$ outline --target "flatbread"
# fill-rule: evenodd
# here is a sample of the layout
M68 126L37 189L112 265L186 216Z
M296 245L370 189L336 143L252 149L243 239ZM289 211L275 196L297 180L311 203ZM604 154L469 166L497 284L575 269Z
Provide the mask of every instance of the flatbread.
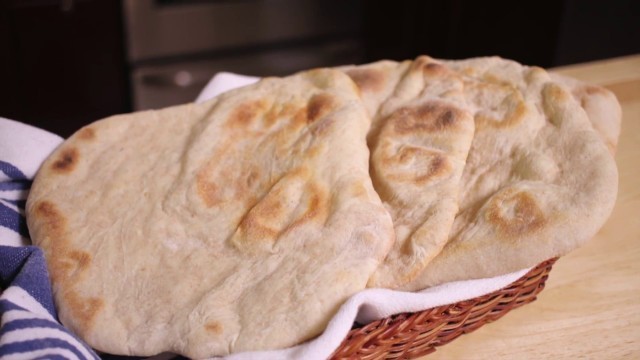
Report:
M585 83L575 79L557 74L550 73L551 78L566 87L570 90L574 98L578 101L590 120L592 126L596 132L606 144L611 154L615 155L618 139L620 134L621 126L622 112L621 107L615 95L608 89L598 86Z
M428 233L412 233L413 238L410 242L405 231L398 229L398 212L410 213L414 207L423 205L419 194L413 193L406 198L414 201L397 202L398 197L393 194L389 194L387 189L392 188L397 193L405 192L406 184L397 182L390 186L384 187L376 174L375 156L372 156L371 168L374 185L394 218L398 240L379 271L374 274L368 286L380 286L415 290L424 287L424 282L407 286L407 280L418 275L408 270L407 264L413 264L413 270L429 263L449 239L441 239L451 223L442 217L443 213L438 211L440 218L435 232L433 225ZM384 113L397 92L402 93L402 83L408 72L413 71L420 66L411 61L398 62L386 60L364 65L343 67L339 68L349 74L361 90L363 101L373 119L373 123L369 135L369 145L373 150L381 133L380 129L386 122L389 113ZM552 79L569 90L586 114L593 128L605 143L612 155L615 151L620 130L621 116L620 106L613 94L606 89L581 82L572 78L551 74ZM504 66L508 69L519 68L519 64L498 58L479 58L462 61L441 61L422 56L414 62L435 63L441 65L447 74L438 79L432 79L423 92L435 96L445 93L437 87L447 88L450 84L490 66L497 68ZM468 108L466 102L471 92L465 88L463 99L456 95L458 105L476 114L484 104L475 103L471 98ZM453 187L459 180L459 176L454 176L447 179L446 186ZM455 201L455 190L449 189L443 198ZM391 270L386 277L386 281L380 281L382 269L386 267ZM413 219L414 224L419 224L421 219L427 223L430 216L417 217ZM486 90L486 98L492 98L491 90ZM414 88L426 85L413 81ZM469 273L468 278L478 277L476 273ZM458 141L463 142L464 137L457 136ZM511 71L516 78L522 75ZM458 64L465 64L466 68L462 69ZM441 195L442 189L434 189ZM496 77L489 72L489 78ZM494 108L502 104L492 104ZM431 237L430 241L425 241L426 237ZM424 245L414 247L415 243ZM468 185L460 184L462 188Z
M393 224L372 186L368 171L369 153L365 142L370 123L352 80L337 70L320 69L281 79L270 78L203 103L108 118L81 129L59 147L42 166L34 182L27 204L27 223L34 243L44 249L61 322L98 350L114 354L146 356L168 351L196 358L254 350L274 349L295 345L319 334L339 307L349 296L362 289L393 243Z
M599 230L613 209L617 192L617 170L609 149L615 141L611 140L608 147L595 131L586 112L563 81L557 81L541 68L523 66L515 62L496 58L478 58L461 61L448 61L443 64L464 76L464 91L467 104L474 108L476 131L461 181L460 210L454 222L449 240L442 251L406 289L414 290L451 281L495 276L533 266L547 259L565 254L587 241ZM596 123L617 123L616 112L597 118Z
M370 172L375 188L393 219L396 239L392 249L369 281L368 287L398 288L413 280L440 251L446 242L458 205L459 182L474 132L473 118L465 103L462 78L427 56L422 56L411 62L395 63L388 60L363 66L342 68L361 89L362 97L373 122L368 138L371 155Z
M399 62L388 60L382 60L377 62L361 65L353 65L336 68L346 73L352 79L359 89L362 100L368 113L375 123L370 132L372 134L377 132L374 126L382 122L378 119L382 118L378 113L382 105L394 94L399 83L405 76L408 70L412 67L413 61L409 60ZM414 75L417 67L413 66Z
M586 83L570 77L550 72L550 78L568 88L570 92L586 113L592 126L608 147L611 153L615 154L621 127L622 111L615 95L609 90L603 87ZM353 66L345 66L337 68L348 74L358 86L361 92L362 99L369 114L375 117L381 105L392 95L398 84L413 62L409 60L399 62L388 60L383 60L368 64ZM375 134L375 125L383 123L378 120L370 132ZM506 60L496 57L490 57L499 62Z

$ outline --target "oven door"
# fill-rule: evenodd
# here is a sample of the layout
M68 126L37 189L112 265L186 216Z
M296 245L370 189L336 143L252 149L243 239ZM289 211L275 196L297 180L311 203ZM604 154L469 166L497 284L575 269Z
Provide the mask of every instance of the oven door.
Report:
M244 48L263 44L288 42L359 32L361 27L362 0L154 0L125 0L123 7L128 44L129 60L134 63L145 60L187 54L194 54L232 48Z

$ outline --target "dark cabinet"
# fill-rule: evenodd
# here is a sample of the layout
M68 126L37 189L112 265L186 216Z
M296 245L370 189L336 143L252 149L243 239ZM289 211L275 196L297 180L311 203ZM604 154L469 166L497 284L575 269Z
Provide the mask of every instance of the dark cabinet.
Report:
M477 56L498 55L527 64L548 67L564 65L636 53L640 50L640 0L546 0L524 1L487 0L483 1L463 0L406 0L394 2L378 0L366 1L365 18L365 45L368 59L390 58L395 59L411 58L418 54L428 54L434 57L457 59Z
M0 115L35 125L66 137L84 124L117 113L129 111L129 97L123 39L121 9L118 1L91 0L79 1L52 1L17 0L0 2L0 59Z

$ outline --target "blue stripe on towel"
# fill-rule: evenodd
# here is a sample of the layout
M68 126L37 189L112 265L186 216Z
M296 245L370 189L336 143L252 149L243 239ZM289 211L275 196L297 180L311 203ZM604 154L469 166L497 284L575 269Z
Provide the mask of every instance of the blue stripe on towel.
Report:
M5 290L0 297L0 312L2 322L0 328L0 358L10 354L18 355L23 352L28 358L27 353L37 350L50 350L65 349L71 351L81 358L87 358L81 354L86 352L91 358L99 359L92 350L55 320L56 316L48 274L44 257L42 250L34 246L18 247L0 246L0 280ZM25 336L20 335L20 339L7 342L5 337L21 329L56 329L66 334L77 341L68 341L63 338L58 338L54 335L43 339L31 339L28 331L24 332ZM32 318L11 320L3 314L13 311L18 311ZM30 310L34 303L40 304L40 309ZM24 290L19 292L18 288ZM48 320L46 316L51 316ZM42 355L46 358L51 357Z
M24 216L15 210L7 206L0 202L0 225L9 229L17 233L26 238L29 238L29 234L26 222Z
M16 180L28 180L27 176L15 166L5 161L1 160L0 161L0 171L4 173L5 175L11 179Z
M0 246L0 285L3 290L0 294L0 358L12 355L20 359L30 358L45 359L66 359L66 356L54 353L63 349L81 359L87 358L83 353L91 359L99 359L95 352L57 321L57 315L54 305L51 286L43 251L35 246ZM5 153L0 153L0 218L0 226L2 230L3 242L13 243L29 236L25 218L20 211L25 208L27 194L32 182L21 170L5 157ZM52 332L39 339L34 339L37 330ZM28 319L18 319L22 316Z
M64 329L61 325L46 319L18 319L6 323L2 328L3 331L7 332L20 329L33 328L41 328Z
M40 338L42 339L37 339L21 341L0 345L0 354L7 355L19 353L23 353L45 349L63 349L71 351L80 359L88 359L77 348L77 347L64 340L57 338Z
M25 209L26 204L26 200L17 200L2 198L0 198L0 201L3 201L14 205L21 209Z
M71 334L60 324L54 321L45 319L35 319L18 319L10 321L4 323L0 332L0 334L7 334L13 331L25 329L51 329L60 331L66 334L75 340L80 345L77 345L65 339L61 336L59 340L64 342L78 350L81 345L87 353L94 355L92 349L84 344L77 338ZM32 349L28 351L38 350L36 349ZM0 354L4 354L1 350ZM38 340L36 339L28 339L31 340ZM78 352L82 352L79 349Z
M56 314L52 296L52 292L47 269L43 252L40 248L34 246L18 247L0 246L0 280L4 283L10 282L10 285L19 287L26 291L30 296L46 309L48 313L55 317ZM15 302L14 299L5 299L3 296L0 300L0 307L7 301Z
M0 301L0 313L13 310L27 311L27 310L20 306L8 300L4 299L3 299L1 300ZM1 328L4 329L4 326Z
M31 185L31 181L25 180L12 180L8 181L0 182L0 191L9 191L22 190L26 190L30 189Z
M37 357L32 360L68 360L68 358L64 356L56 354L51 354L49 355L45 355L38 357Z

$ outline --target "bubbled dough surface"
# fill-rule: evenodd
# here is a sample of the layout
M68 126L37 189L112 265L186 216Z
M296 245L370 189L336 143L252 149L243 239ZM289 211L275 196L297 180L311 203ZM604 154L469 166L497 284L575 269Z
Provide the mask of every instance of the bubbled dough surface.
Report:
M392 223L369 179L366 136L370 123L352 80L336 70L315 70L283 79L265 79L257 84L225 94L208 102L107 118L80 130L52 154L36 177L27 206L28 224L34 243L45 250L61 321L95 348L111 354L150 355L168 351L199 358L242 351L272 349L295 345L320 333L340 305L351 295L363 288L393 242Z

